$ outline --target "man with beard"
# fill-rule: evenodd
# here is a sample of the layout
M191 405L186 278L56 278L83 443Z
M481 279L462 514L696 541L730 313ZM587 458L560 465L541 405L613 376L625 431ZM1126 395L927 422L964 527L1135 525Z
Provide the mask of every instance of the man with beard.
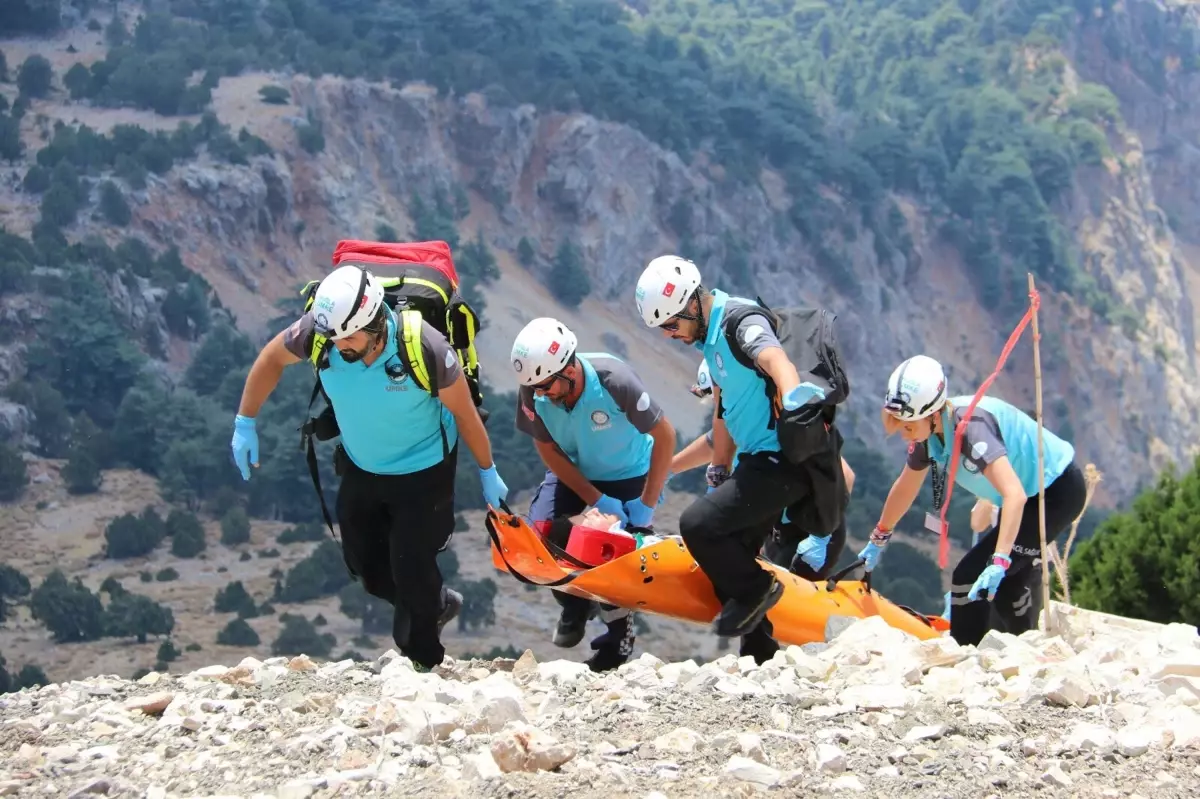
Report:
M454 526L454 487L459 437L478 462L485 501L497 508L508 492L493 463L489 438L472 398L459 362L445 337L422 319L420 332L421 348L439 391L435 397L417 385L399 348L399 315L384 302L384 289L377 277L360 266L344 265L331 272L318 286L311 310L265 345L248 374L235 423L232 446L235 463L248 481L251 465L258 467L258 441L254 418L278 383L284 367L312 359L318 364L318 376L340 431L341 481L336 504L346 565L363 580L365 591L394 605L393 637L400 651L425 671L441 664L446 652L439 639L442 627L460 611L463 598L445 587L435 556L448 545ZM333 342L314 359L314 339Z
M635 527L649 527L665 484L675 442L675 431L632 368L620 359L606 353L577 353L577 336L557 319L539 318L530 322L515 338L510 361L520 384L515 426L531 437L548 470L532 501L528 517L536 528L562 549L566 547L570 518L592 508ZM596 653L587 663L594 672L620 667L633 651L633 617L628 609L601 604L600 613L608 631L591 643ZM590 600L557 591L553 593L562 608L553 643L566 649L581 642L594 607Z
M666 336L700 350L710 368L714 404L712 459L706 475L711 491L698 498L680 517L680 532L692 556L709 579L723 608L712 624L717 636L742 638L741 651L762 664L779 649L766 613L783 597L784 585L756 562L756 556L785 509L798 507L805 498L806 519L795 519L804 529L822 535L832 533L841 517L845 488L840 459L840 436L824 414L825 390L802 376L774 332L767 310L755 302L702 286L700 271L692 261L673 254L651 260L636 283L635 302L645 325L661 330ZM738 459L736 468L730 470L735 451Z

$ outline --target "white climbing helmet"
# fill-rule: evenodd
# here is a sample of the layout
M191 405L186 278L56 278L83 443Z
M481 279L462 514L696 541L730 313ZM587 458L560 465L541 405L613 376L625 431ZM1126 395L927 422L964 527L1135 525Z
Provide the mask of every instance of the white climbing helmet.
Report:
M664 255L651 260L639 278L635 293L637 308L645 323L651 327L659 327L669 319L683 311L695 290L702 283L699 271L694 262L675 255Z
M374 319L383 303L384 290L379 280L368 271L356 265L344 265L331 272L318 286L311 309L318 328L330 331L329 338L333 340L343 339L362 329Z
M916 355L904 361L894 370L889 378L884 404L885 409L901 421L912 421L925 418L939 411L945 403L947 395L945 373L939 362L926 355Z
M553 318L541 317L529 322L516 337L511 352L511 363L520 383L527 386L536 385L561 372L570 361L576 351L578 342L574 333L561 322Z

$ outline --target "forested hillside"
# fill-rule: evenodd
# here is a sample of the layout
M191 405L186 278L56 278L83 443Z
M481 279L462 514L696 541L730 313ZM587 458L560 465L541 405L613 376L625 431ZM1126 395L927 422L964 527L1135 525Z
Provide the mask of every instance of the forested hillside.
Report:
M705 413L686 392L697 358L641 330L631 312L630 286L649 255L678 250L702 263L708 283L781 302L816 302L836 309L856 391L843 417L848 459L858 474L850 535L869 531L902 460L899 449L881 439L875 415L879 383L899 357L926 350L949 365L956 392L973 393L1024 308L1027 270L1042 286L1047 424L1109 475L1080 534L1086 538L1102 515L1197 446L1200 418L1192 294L1200 263L1190 256L1200 217L1182 189L1200 161L1163 131L1194 124L1187 98L1200 90L1200 33L1176 1L997 0L926 2L507 0L148 0L141 2L10 0L0 8L0 335L0 500L27 537L47 529L58 505L103 504L138 472L156 481L145 506L71 522L95 539L77 570L91 589L43 573L7 577L9 604L71 594L89 621L84 640L129 634L128 612L159 631L163 617L101 585L119 560L148 584L204 555L204 531L241 550L220 568L250 570L277 589L224 605L264 629L267 605L307 577L322 588L298 602L325 601L343 589L326 548L296 555L261 542L311 545L320 513L297 441L312 375L292 368L260 418L262 466L244 483L229 461L230 426L247 368L262 342L295 316L298 287L324 271L337 238L447 239L485 325L481 340L496 457L514 494L535 487L543 471L528 439L513 431L513 388L505 370L510 338L531 315L559 315L592 344L628 357L669 409L683 439L700 431ZM915 548L897 544L875 585L898 601L937 611L943 589L920 521L932 498L927 490L906 520ZM995 390L1031 409L1031 359L1025 342ZM488 627L496 582L466 577L476 624ZM482 506L471 459L460 458L459 512ZM957 492L950 516L953 537L967 541L970 499ZM1163 106L1157 150L1142 146L1148 111ZM322 484L331 502L338 482L322 449ZM1179 169L1162 208L1156 198L1172 163ZM699 490L696 472L673 480L674 491ZM239 531L253 519L256 559ZM360 596L345 604L368 627ZM475 530L469 557L487 552ZM1108 73L1123 76L1116 91L1100 81ZM42 490L61 481L67 500ZM270 524L305 530L284 536Z
M851 3L828 3L817 0L742 0L735 2L651 0L642 28L703 42L725 62L738 64L782 85L799 85L830 103L829 115L848 148L848 160L860 168L851 187L856 199L871 204L886 190L920 197L943 235L960 247L982 301L992 307L1024 302L1026 270L1090 305L1111 322L1136 327L1138 319L1080 266L1078 251L1053 210L1079 166L1098 167L1113 156L1105 133L1121 121L1117 99L1105 86L1081 81L1068 89L1067 60L1061 52L1077 26L1089 25L1093 13L1111 9L1113 3L1099 0L1007 2L944 0L867 0ZM1178 56L1180 70L1200 70L1200 45L1188 31L1164 31L1158 46ZM1162 71L1162 61L1138 65L1150 71Z

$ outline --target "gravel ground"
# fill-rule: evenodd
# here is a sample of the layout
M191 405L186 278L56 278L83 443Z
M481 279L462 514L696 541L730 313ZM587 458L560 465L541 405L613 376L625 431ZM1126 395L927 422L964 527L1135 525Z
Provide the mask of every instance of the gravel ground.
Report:
M847 794L886 797L1195 797L1200 787L1200 645L1195 629L1178 624L1152 630L1092 629L1077 618L1063 636L990 634L978 647L958 647L950 638L919 642L873 618L854 622L828 643L789 648L761 668L732 654L700 666L691 661L665 664L648 654L612 673L597 676L576 662L535 660L447 661L433 674L419 674L393 651L372 662L317 663L304 656L208 667L186 675L151 674L135 683L107 676L0 696L0 796L277 796L292 799L363 794L433 797L652 797Z

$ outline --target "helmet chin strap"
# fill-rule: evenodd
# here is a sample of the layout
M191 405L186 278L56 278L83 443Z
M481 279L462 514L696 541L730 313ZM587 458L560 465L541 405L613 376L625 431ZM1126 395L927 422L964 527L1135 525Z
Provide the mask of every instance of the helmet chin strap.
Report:
M674 319L693 321L697 322L697 329L698 339L702 341L707 339L708 333L708 324L701 295L702 287L698 286L693 292L691 297L685 307L694 299L697 304L697 310L696 314L692 314L682 311L674 315Z

